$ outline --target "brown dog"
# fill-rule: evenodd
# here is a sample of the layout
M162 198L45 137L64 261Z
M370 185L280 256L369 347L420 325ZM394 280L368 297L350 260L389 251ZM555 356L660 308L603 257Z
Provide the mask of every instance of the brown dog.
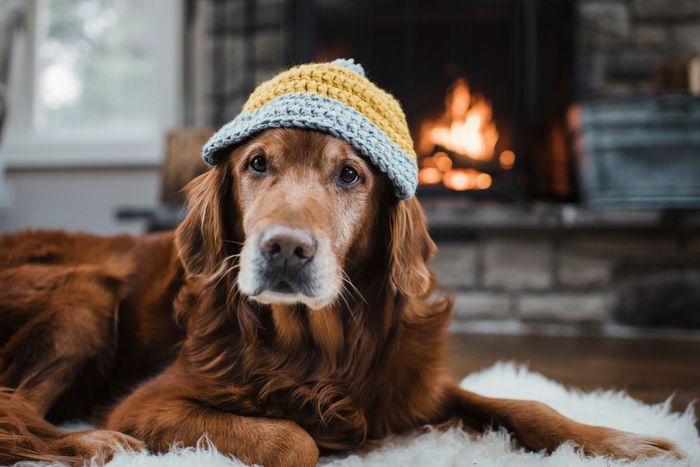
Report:
M219 450L248 462L266 465L315 465L319 453L370 447L389 434L457 420L476 430L493 424L507 427L526 448L550 451L570 440L587 453L629 458L679 452L671 442L578 423L537 402L495 399L464 391L448 378L444 368L450 300L427 301L435 282L426 264L435 250L418 200L397 201L388 180L342 141L315 131L271 129L233 150L228 160L199 177L188 186L190 213L174 234L107 238L51 232L29 232L0 239L0 385L15 389L0 394L0 464L26 459L49 460L78 464L95 454L103 462L112 455L116 442L163 452L175 441L192 447L205 433ZM65 434L46 421L96 414L104 429Z

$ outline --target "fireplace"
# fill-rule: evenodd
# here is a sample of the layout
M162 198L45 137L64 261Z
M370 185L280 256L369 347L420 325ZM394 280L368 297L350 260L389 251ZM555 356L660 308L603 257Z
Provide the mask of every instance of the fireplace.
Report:
M527 200L537 195L566 200L572 193L571 159L568 153L565 116L573 97L574 3L555 0L468 0L400 1L337 0L332 2L313 2L306 11L313 35L306 46L298 43L296 61L327 60L339 57L353 57L363 64L372 80L395 95L402 103L416 143L420 169L419 197L439 196L497 199L502 201Z
M205 41L200 48L214 67L192 67L193 81L205 84L197 101L207 103L202 121L217 127L236 114L255 84L291 64L353 57L363 65L370 79L396 96L402 103L417 146L422 170L418 196L464 199L494 199L502 201L528 201L536 197L560 200L570 200L574 189L565 115L574 95L575 2L556 0L331 0L236 0L224 1L197 2ZM202 54L192 51L192 61L202 60Z
M403 103L419 153L422 182L418 193L439 250L431 266L437 275L437 283L455 295L455 329L546 331L574 324L584 332L620 333L619 325L698 327L700 276L700 139L697 132L700 110L700 79L700 2L680 0L670 9L661 1L633 0L403 0L200 0L189 2L188 81L193 96L188 121L217 128L237 114L254 86L294 63L352 56L363 64L370 78L397 96ZM180 205L149 215L151 228L174 228ZM678 60L692 64L686 83L676 73ZM183 148L182 139L173 138L174 148Z
M684 0L672 9L660 8L658 2L615 0L410 0L210 0L190 3L198 13L191 33L203 41L190 49L195 96L193 120L217 127L237 113L254 85L292 64L352 56L363 64L370 78L402 101L415 141L421 172L418 194L423 199L523 201L578 202L587 207L681 209L700 206L700 185L693 175L698 170L696 124L699 99L688 94L688 89L700 89L700 82L686 84L685 65L695 54L694 79L700 81L700 46L696 40L700 15L700 3ZM677 176L661 178L651 167L668 168L667 153L687 155L673 163ZM624 128L613 137L608 116L621 116ZM639 150L630 150L625 138L636 133L644 136L634 140ZM668 91L680 93L680 97L667 98ZM646 114L644 123L635 117Z

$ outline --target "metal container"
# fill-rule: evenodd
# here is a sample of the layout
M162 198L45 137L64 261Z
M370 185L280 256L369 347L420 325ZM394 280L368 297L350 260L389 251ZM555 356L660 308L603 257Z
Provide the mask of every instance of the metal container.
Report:
M700 208L700 98L687 95L642 95L591 100L581 104L581 112L579 142L577 153L579 182L584 203L592 207L616 207L672 209Z

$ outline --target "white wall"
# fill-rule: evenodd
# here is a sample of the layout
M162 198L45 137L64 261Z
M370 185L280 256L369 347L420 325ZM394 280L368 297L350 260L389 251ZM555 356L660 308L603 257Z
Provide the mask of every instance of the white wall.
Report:
M118 222L114 215L117 208L126 206L135 207L151 207L157 204L159 189L159 174L157 168L137 168L103 169L95 169L7 170L6 178L12 197L10 210L0 212L0 232L8 232L30 228L40 228L63 229L70 231L83 231L101 234L113 234L123 232L140 233L143 228L142 222Z

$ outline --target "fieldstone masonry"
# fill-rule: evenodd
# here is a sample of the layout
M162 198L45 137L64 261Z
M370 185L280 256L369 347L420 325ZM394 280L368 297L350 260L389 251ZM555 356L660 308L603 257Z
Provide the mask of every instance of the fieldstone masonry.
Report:
M700 265L700 230L644 229L613 230L584 228L564 229L541 228L524 230L506 228L466 231L463 242L452 239L437 242L439 250L432 264L440 288L453 294L455 298L455 321L512 319L527 322L554 323L634 323L628 318L635 315L635 310L624 309L621 297L628 292L630 280L640 279L642 285L664 271L686 270L693 278Z
M510 238L506 237L485 239L482 244L483 272L483 281L479 281L486 287L499 290L545 290L551 288L553 282L552 267L552 250L547 240L538 236L526 235L528 236Z
M615 94L651 90L651 76L654 65L662 60L686 59L700 54L700 0L579 0L577 4L578 10L578 85L582 95L595 94Z
M199 0L189 5L195 21L188 23L187 77L189 102L186 120L188 124L214 126L222 125L239 113L249 94L257 84L273 76L287 66L285 52L290 34L287 15L289 0L257 0L253 3L242 0Z

